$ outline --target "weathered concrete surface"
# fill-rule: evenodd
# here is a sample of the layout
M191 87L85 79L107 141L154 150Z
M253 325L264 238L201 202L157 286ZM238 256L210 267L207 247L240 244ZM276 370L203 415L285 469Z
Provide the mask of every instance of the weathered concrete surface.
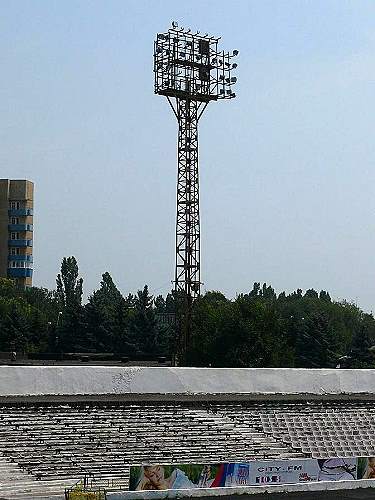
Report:
M211 499L214 497L229 498L232 500L244 500L248 498L252 500L265 499L271 500L275 499L312 500L321 500L362 499L375 499L375 480L360 480L358 481L316 482L309 483L284 485L222 488L207 488L187 490L146 491L136 492L127 492L107 493L108 500L155 500L168 499L199 498L200 500Z
M358 397L375 398L375 370L288 369L240 369L141 367L66 366L1 366L0 371L0 400L58 400L62 399L75 400L102 399L106 401L124 399L195 399L232 399L311 398L315 397L322 398Z

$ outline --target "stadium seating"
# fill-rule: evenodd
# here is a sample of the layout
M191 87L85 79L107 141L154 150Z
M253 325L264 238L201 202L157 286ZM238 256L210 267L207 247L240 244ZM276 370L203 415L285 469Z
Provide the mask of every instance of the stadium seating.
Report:
M29 474L30 480L47 482L52 485L56 482L70 484L86 475L99 484L128 488L129 465L149 463L206 463L242 461L265 458L356 456L375 456L375 404L370 401L349 401L237 402L201 402L152 403L137 403L23 404L0 404L0 451L4 464L18 468L19 474Z
M95 487L104 486L108 492L112 489L128 489L130 465L157 464L240 462L251 460L346 456L375 456L374 370L234 369L229 369L80 366L0 366L0 498L24 500L54 498L60 500L63 489L84 478ZM121 494L124 499L130 492Z

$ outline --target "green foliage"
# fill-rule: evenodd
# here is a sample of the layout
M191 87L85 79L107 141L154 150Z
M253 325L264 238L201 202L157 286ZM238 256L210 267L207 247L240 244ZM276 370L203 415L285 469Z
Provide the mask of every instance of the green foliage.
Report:
M52 294L44 289L33 288L26 290L20 290L12 280L4 279L0 279L0 350L14 350L32 352L41 350L45 350L48 344L48 324L55 314L55 303Z
M126 328L126 302L117 288L108 272L102 274L102 280L100 284L100 288L91 295L85 308L88 336L93 339L95 349L101 352L113 352L118 346L118 339L124 336Z
M66 258L63 258L61 266L61 273L58 274L56 281L56 299L62 314L56 327L57 349L65 351L81 351L92 346L85 335L86 332L84 320L85 320L82 304L83 284L83 279L79 277L78 265L74 256Z
M157 325L154 308L153 307L153 296L149 294L147 284L143 289L138 291L135 300L135 310L130 322L130 333L133 338L137 340L137 351L142 354L157 353L157 333L158 335Z
M329 292L299 289L289 294L283 292L277 295L272 287L266 284L254 283L251 290L230 300L218 291L209 291L196 301L193 308L193 328L187 361L190 366L235 367L302 367L311 368L343 366L357 368L375 368L375 321L373 315L365 313L352 303L332 301ZM123 355L156 356L173 354L175 334L174 330L175 294L153 297L146 286L135 294L122 295L108 272L104 273L98 289L91 294L86 304L82 306L82 292L83 280L79 276L78 264L74 257L63 258L55 292L36 287L24 290L17 288L12 280L0 279L0 351L15 350L32 353L49 351L60 352L105 352Z
M345 302L333 302L328 292L324 291L307 290L304 295L300 288L288 295L283 292L277 296L273 288L264 284L254 283L252 290L246 294L241 294L233 301L228 300L220 292L209 292L195 303L193 336L188 355L189 365L196 366L236 367L299 367L312 368L335 367L343 356L349 356L349 365L355 367L375 367L373 349L370 348L375 344L375 321L372 315L365 314L352 304Z

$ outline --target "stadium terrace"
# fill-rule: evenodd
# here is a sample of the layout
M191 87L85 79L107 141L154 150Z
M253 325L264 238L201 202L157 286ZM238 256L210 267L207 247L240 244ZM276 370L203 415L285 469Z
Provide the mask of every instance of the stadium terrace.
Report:
M102 493L102 497L113 500L150 498L252 498L283 498L310 499L373 498L375 493L375 391L374 370L238 369L76 366L1 366L0 371L0 499L65 499L77 486Z

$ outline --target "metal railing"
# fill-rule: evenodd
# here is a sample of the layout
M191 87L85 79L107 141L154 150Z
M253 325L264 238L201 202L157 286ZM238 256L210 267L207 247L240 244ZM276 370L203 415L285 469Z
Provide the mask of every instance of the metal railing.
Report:
M100 486L98 487L93 486L93 480L89 478L86 474L83 479L78 481L75 484L68 488L65 488L65 500L107 500L106 489Z

